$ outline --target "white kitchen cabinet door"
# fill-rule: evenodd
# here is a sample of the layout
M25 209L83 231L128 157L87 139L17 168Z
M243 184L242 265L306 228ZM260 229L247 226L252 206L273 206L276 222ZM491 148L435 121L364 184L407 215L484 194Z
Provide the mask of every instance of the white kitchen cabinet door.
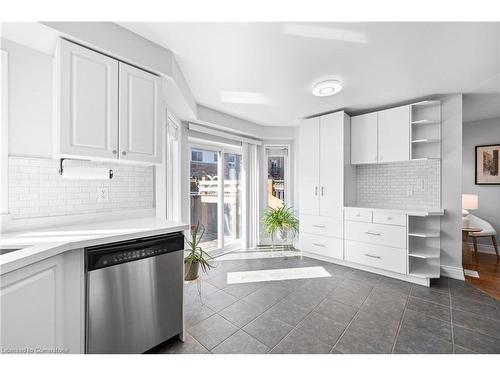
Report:
M378 112L378 161L382 163L388 162L403 161L409 160L410 154L410 107L407 105L399 107L393 108Z
M362 164L377 163L378 159L377 131L378 125L378 117L377 112L356 116L351 118L351 164Z
M36 350L41 349L53 350L58 349L68 353L84 353L85 332L84 327L84 274L83 249L77 249L42 260L7 273L0 276L1 344L3 350L24 348Z
M120 75L119 106L120 107L119 118L119 158L123 160L130 160L148 162L162 162L161 148L162 144L161 137L161 115L159 95L160 87L160 77L123 63L119 64Z
M118 61L96 52L65 40L61 40L59 48L59 102L59 129L55 132L58 139L58 154L117 159L118 143Z
M2 349L30 348L34 350L43 348L52 349L59 348L64 349L64 322L63 315L64 301L63 280L62 257L53 257L48 259L6 274L1 277L0 302L1 310L2 344Z
M300 214L319 215L319 190L320 156L319 145L320 119L318 117L305 120L300 124L299 131L299 194Z
M320 170L319 174L320 188L320 204L319 213L321 216L342 217L343 207L344 163L344 121L345 113L343 111L325 115L320 117L320 135L319 139L320 161Z

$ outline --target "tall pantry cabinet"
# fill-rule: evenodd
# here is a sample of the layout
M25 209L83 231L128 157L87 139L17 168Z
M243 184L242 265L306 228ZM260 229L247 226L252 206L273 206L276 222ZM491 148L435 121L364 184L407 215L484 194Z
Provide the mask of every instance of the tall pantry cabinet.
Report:
M350 119L348 115L341 111L330 114L304 120L299 127L299 156L298 160L299 176L299 203L300 231L298 248L304 251L328 258L343 259L343 203L353 201L355 193L345 188L347 182L354 178L354 169L350 164Z

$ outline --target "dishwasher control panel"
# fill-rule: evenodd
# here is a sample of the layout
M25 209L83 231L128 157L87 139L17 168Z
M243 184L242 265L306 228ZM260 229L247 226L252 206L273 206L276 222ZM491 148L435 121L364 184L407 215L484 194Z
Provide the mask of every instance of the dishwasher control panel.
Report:
M184 238L181 232L169 235L145 238L114 244L110 244L106 246L98 246L86 249L86 266L88 271L108 267L142 259L154 256L158 256L169 252L183 250L184 246Z

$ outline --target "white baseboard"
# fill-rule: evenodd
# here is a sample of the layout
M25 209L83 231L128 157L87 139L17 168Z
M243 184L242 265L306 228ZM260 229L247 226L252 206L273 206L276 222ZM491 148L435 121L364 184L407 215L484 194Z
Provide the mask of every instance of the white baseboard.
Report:
M442 277L443 276L445 276L454 279L461 280L465 280L463 268L462 267L458 267L442 265L440 267Z

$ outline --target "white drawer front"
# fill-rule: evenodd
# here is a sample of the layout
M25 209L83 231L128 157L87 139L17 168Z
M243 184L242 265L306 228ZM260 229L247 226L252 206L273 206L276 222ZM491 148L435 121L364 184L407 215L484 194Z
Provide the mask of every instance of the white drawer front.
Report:
M308 215L300 215L300 228L301 232L306 233L332 237L343 238L343 221L341 217L337 218L327 217Z
M373 214L373 223L384 224L403 226L406 226L406 215L398 213L397 213L374 211Z
M338 259L343 259L343 240L337 238L314 235L313 234L301 233L299 247L300 245L300 250L316 254L327 257Z
M393 248L345 240L345 260L351 262L365 265L403 274L406 274L406 249Z
M372 221L372 211L370 210L365 210L350 208L345 208L344 214L346 220L363 222L367 222L371 223Z
M365 223L350 221L345 221L345 239L379 245L402 248L406 248L406 227L397 226L380 224Z

